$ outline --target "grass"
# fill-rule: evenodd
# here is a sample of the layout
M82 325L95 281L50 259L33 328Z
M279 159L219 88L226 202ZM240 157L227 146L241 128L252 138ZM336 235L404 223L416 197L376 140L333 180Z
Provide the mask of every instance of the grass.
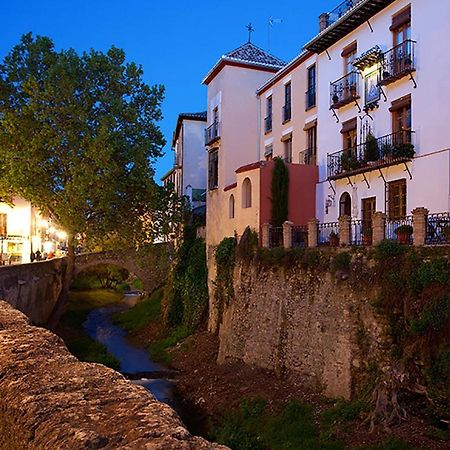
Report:
M119 360L117 359L107 351L105 346L93 340L86 335L81 337L75 338L67 342L67 346L70 352L74 355L81 361L99 363L116 370L120 368Z
M169 330L167 336L161 339L148 344L147 349L151 356L154 361L169 364L172 362L172 356L167 350L172 347L176 345L181 341L187 337L192 334L192 330L187 327L183 326L179 326Z
M278 414L272 414L267 411L265 401L261 399L243 400L238 411L226 415L221 425L213 430L210 437L214 440L229 447L233 450L267 450L271 449L284 450L306 449L311 450L340 450L345 448L340 442L333 442L322 438L314 421L313 410L311 406L304 405L297 401L290 401Z
M161 303L164 292L163 287L155 291L147 298L137 303L134 307L115 316L114 321L116 323L126 330L130 332L136 331L142 328L149 323L154 321L159 320L161 312Z
M63 329L70 330L68 334L71 338L66 338L65 342L70 352L81 361L100 363L117 370L120 365L118 360L106 350L106 347L90 338L84 331L83 326L89 312L94 309L116 303L122 299L122 295L118 292L111 290L95 289L80 291L70 291L68 305L64 314L61 319L60 324Z
M388 438L383 442L379 444L372 446L368 446L360 447L360 450L413 450L416 448L409 446L411 445L399 439L395 438Z

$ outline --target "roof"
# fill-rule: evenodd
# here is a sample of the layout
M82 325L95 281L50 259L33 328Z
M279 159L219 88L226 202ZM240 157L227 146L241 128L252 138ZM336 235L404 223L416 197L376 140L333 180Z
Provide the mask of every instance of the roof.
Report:
M188 120L201 121L206 122L207 120L207 114L206 110L201 112L189 113L180 113L178 116L176 127L173 135L172 142L172 148L176 147L175 146L176 141L178 138L181 127L183 120Z
M175 172L175 168L174 167L172 168L161 177L161 181L165 181L171 174Z
M260 95L266 91L273 86L277 82L288 74L293 70L303 63L309 58L315 54L308 51L303 51L285 66L273 75L273 77L268 80L257 90L257 94Z
M334 10L327 14L328 20L328 27L323 30L313 39L304 46L305 49L317 53L322 52L367 21L373 16L395 1L396 0L353 0L353 2L343 2Z
M225 65L229 65L273 72L277 71L286 65L286 62L258 47L250 42L247 43L230 52L223 55L211 70L210 70L202 82L207 85Z

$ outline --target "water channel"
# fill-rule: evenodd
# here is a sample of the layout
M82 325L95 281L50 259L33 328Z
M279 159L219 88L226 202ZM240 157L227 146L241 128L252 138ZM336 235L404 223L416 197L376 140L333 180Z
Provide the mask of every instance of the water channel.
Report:
M178 405L173 392L174 382L170 380L170 375L171 371L166 367L151 360L149 353L141 346L130 342L127 338L127 331L114 323L113 318L116 314L129 308L134 305L138 299L125 296L125 302L111 305L93 310L88 314L87 319L83 325L84 329L91 338L107 347L108 352L115 356L120 362L120 372L132 380L133 383L143 386L151 392L157 399L170 405L175 409L179 410Z

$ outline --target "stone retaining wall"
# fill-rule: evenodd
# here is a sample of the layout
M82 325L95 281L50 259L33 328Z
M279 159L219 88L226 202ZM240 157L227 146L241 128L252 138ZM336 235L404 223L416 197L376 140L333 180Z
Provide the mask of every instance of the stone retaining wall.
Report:
M168 406L159 402L144 388L133 384L117 372L98 364L80 362L69 353L61 339L47 330L32 326L27 318L4 301L0 301L0 448L9 450L78 449L158 449L162 450L179 449L227 449L190 435L175 412Z

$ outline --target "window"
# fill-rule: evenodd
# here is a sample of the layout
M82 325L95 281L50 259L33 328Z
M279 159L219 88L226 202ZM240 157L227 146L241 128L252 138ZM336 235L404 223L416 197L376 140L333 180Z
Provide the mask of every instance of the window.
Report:
M273 144L265 145L264 156L266 159L268 161L273 159Z
M288 121L291 120L291 82L289 82L285 84L285 104L283 108L283 123Z
M405 96L393 102L390 110L392 114L392 121L393 143L396 147L403 144L411 144L412 140L412 121L411 96Z
M249 178L245 178L242 185L242 208L250 208L252 205L252 201L251 182Z
M213 110L213 123L218 123L219 121L219 111L217 105Z
M344 97L353 96L352 94L354 90L357 83L357 74L353 65L356 58L357 52L357 43L356 41L344 48L341 54L343 58L344 66L344 75L347 75L343 86L344 90Z
M389 200L388 209L389 215L389 219L393 220L397 220L406 217L406 194L407 192L406 179L402 179L388 183Z
M316 66L314 65L308 68L307 76L308 78L307 82L306 103L306 109L313 108L316 104Z
M216 189L218 186L218 149L214 149L209 152L208 157L208 186L210 190Z
M232 219L235 217L235 201L234 196L232 193L229 198L229 218Z
M343 148L346 153L351 155L355 155L357 140L357 118L355 118L350 120L343 123L341 133L343 137Z
M269 133L272 129L272 96L268 96L266 100L266 108L265 127L265 133Z
M0 236L6 236L7 234L7 214L0 214Z
M306 131L307 137L307 153L305 156L305 160L304 164L313 165L317 165L317 126L313 126Z
M350 197L349 193L345 192L341 195L339 205L339 216L341 217L346 216L351 217L352 213L351 197Z
M286 163L292 163L292 137L289 138L283 141L284 149L284 159Z

